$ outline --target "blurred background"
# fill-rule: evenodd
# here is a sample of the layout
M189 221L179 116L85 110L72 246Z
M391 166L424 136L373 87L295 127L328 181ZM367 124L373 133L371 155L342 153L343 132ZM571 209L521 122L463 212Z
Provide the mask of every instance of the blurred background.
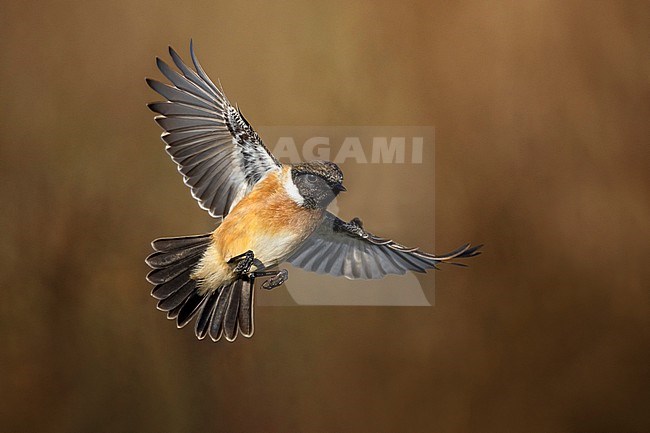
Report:
M650 151L650 4L646 2L538 1L265 3L141 1L3 1L0 6L2 121L0 125L0 254L2 301L0 305L0 430L60 432L237 431L636 432L649 431L650 281L647 260L650 249ZM189 329L180 331L154 308L143 260L154 237L207 232L215 223L197 206L165 152L146 103L158 98L144 83L144 76L160 77L153 60L171 44L186 58L192 36L204 67L213 78L219 77L233 102L238 102L252 125L435 125L435 250L443 252L467 241L486 243L485 252L466 269L452 268L418 277L424 288L436 283L435 307L263 307L256 310L256 337L231 344L197 341ZM377 234L389 234L408 245L433 238L432 214L420 207L422 171L395 177L390 166L343 166L351 193L339 200L349 216L361 215Z

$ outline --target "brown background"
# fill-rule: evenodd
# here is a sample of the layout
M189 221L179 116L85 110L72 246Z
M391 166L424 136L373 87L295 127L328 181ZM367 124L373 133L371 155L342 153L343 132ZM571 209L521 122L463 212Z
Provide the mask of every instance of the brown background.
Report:
M649 230L650 8L647 2L548 1L450 2L388 2L291 4L120 0L75 2L2 1L0 19L2 121L0 125L0 223L1 425L5 431L233 431L640 432L649 430ZM185 57L189 38L194 37L205 68L222 82L255 125L432 125L436 127L436 249L442 252L467 240L485 242L485 253L466 268L437 272L435 308L259 307L256 338L227 345L196 341L189 330L179 331L152 307L143 259L154 236L207 232L212 221L196 206L165 153L146 103L155 98L142 77L157 76L153 60L172 43ZM395 168L345 165L350 194L341 200L376 230L412 245L434 234L429 213L419 211L419 175L378 177L369 171ZM434 276L420 279L426 287Z

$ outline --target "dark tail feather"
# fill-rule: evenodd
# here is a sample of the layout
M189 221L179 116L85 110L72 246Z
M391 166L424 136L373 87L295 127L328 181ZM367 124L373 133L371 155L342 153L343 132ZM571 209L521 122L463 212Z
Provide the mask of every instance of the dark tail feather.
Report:
M249 338L253 335L254 329L253 309L254 293L254 281L246 279L242 282L241 292L241 297L239 307L239 330L242 335Z
M212 234L158 239L152 242L152 246L155 252L146 258L146 263L153 269L147 276L147 280L155 285L151 293L153 297L159 300L157 306L159 310L166 311L168 319L176 319L179 327L185 326L192 318L201 306L205 296L200 294L197 289L197 282L191 278L192 272L210 243Z
M225 337L228 341L232 341L236 338L238 326L238 322L237 318L239 311L241 296L241 284L243 280L238 279L233 284L231 289L227 307L226 308L223 327Z
M216 290L211 293L203 306L198 314L198 318L195 324L195 335L200 339L204 339L208 333L209 330L210 320L215 310L220 291Z
M238 332L245 337L250 338L254 332L253 307L253 294L254 280L243 277L230 284L220 288L218 296L212 301L214 305L207 303L197 322L197 335L200 339L199 330L204 334L208 333L213 341L217 341L223 336L229 341L235 341Z
M191 278L192 272L210 243L212 234L157 239L151 243L155 252L146 258L146 263L153 269L147 276L147 280L155 285L151 295L159 300L157 308L167 312L168 319L175 319L179 328L188 324L194 317L198 316L195 325L195 333L198 338L203 340L208 334L213 341L218 341L224 334L227 341L235 341L238 332L247 337L251 337L254 331L253 320L253 289L254 281L245 277L206 293L200 293L196 281Z

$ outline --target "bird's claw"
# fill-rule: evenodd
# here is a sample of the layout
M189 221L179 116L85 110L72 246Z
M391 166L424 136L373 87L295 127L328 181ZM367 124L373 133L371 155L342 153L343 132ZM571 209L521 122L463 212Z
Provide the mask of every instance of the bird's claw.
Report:
M288 271L285 269L281 269L283 270L278 271L274 276L263 283L262 286L263 289L270 290L281 285L288 280Z
M248 273L255 260L253 251L250 250L240 255L236 256L232 258L228 261L229 264L238 263L233 270L233 272L239 275Z

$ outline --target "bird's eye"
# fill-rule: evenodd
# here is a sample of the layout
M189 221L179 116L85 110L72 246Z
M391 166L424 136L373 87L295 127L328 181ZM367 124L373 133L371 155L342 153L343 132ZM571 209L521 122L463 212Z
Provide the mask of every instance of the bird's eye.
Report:
M306 178L309 183L315 183L317 180L317 176L313 174L307 174Z

